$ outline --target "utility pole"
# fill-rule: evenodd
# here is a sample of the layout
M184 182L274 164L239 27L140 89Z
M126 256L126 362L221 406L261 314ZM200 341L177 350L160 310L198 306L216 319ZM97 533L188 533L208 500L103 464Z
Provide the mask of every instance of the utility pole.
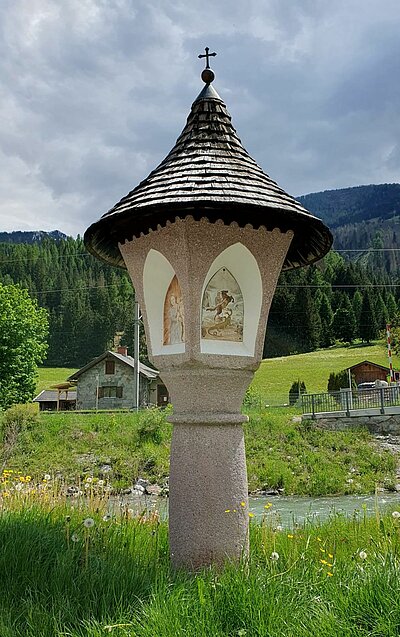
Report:
M140 325L139 306L138 302L135 299L134 306L134 408L137 412L139 409L139 329Z

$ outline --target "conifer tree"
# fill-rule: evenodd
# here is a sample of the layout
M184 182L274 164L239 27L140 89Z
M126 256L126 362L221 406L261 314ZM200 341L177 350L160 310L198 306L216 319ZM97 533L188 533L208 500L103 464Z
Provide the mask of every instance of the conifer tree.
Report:
M319 314L321 322L321 328L320 345L323 347L327 347L331 346L334 342L334 337L332 327L333 317L333 313L330 302L325 292L322 292L319 307Z
M357 289L353 296L352 305L355 317L356 323L356 336L359 336L360 332L360 321L362 304L363 298L361 292Z
M371 301L371 298L369 290L365 290L363 296L363 301L361 310L360 321L360 337L363 341L368 343L373 339L377 338L378 334L378 330L375 315L375 310L374 305Z

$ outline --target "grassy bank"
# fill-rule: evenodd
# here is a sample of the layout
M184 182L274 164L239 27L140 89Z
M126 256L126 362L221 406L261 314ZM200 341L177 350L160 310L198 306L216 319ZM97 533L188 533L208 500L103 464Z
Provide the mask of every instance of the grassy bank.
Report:
M251 554L248 563L228 566L219 573L209 569L193 575L170 571L167 528L154 514L147 517L134 515L125 509L115 517L107 516L107 499L89 499L86 504L75 499L73 508L59 496L51 481L32 491L26 483L17 490L11 475L6 475L7 484L1 488L0 547L1 576L0 581L0 634L5 637L98 637L109 634L119 637L347 637L397 637L400 629L399 573L400 569L400 531L398 514L366 518L363 512L350 520L334 514L328 523L318 526L305 525L285 532L268 512L261 526L250 521Z
M69 484L76 484L87 476L108 480L115 489L129 487L139 476L162 485L168 476L171 427L166 421L166 413L158 410L145 410L139 414L129 413L102 414L56 413L40 414L28 406L14 408L3 416L2 425L3 445L1 449L3 467L28 474L39 480L44 474L59 475ZM250 422L245 427L249 488L253 492L259 489L283 489L286 494L321 495L373 492L377 484L388 489L394 489L396 460L389 452L378 449L373 438L366 431L332 432L318 430L314 424L294 421L295 409L281 409L250 413Z

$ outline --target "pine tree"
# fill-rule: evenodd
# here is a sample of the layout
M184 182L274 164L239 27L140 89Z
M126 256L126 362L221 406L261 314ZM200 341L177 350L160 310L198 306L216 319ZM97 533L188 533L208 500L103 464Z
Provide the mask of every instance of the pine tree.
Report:
M397 305L393 293L388 293L387 298L386 304L388 315L388 321L392 321L396 315L398 311Z
M360 321L363 298L363 297L360 291L358 290L357 289L353 297L352 304L353 309L356 321L356 336L359 336L360 332Z
M321 321L321 330L320 345L323 347L327 347L331 346L334 342L334 338L332 326L333 318L333 313L330 302L325 292L322 292L319 307L319 314Z
M363 295L363 301L361 310L360 321L360 336L363 341L368 343L373 339L377 338L378 334L377 324L376 322L374 305L371 301L370 293L369 290L366 290Z

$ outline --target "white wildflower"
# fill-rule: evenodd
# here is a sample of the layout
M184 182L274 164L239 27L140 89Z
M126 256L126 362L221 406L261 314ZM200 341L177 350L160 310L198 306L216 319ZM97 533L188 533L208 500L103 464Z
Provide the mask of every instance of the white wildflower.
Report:
M104 522L107 522L111 520L112 518L113 517L109 514L105 514L107 515L104 515L102 519L103 519Z
M15 490L17 491L21 491L23 489L23 485L21 483L17 483L15 486Z
M77 541L78 543L80 539L79 537L76 533L73 533L71 537L71 540L76 543Z
M392 512L392 518L396 520L400 518L400 512L396 510Z
M275 551L271 553L270 559L273 561L278 561L279 557L279 554Z
M91 518L87 518L83 521L83 526L84 524L85 528L91 528L93 527L95 523L93 519Z
M104 484L104 480L100 479L98 481L98 486L103 486Z
M86 482L88 483L92 483L93 482L93 478L89 476L89 477L86 478Z
M44 480L46 481L50 481L51 479L51 475L49 474L45 474L44 476Z
M362 560L366 560L367 558L367 553L363 550L359 552L359 558Z
M283 526L281 525L277 525L276 527L276 531L280 532L283 531Z

